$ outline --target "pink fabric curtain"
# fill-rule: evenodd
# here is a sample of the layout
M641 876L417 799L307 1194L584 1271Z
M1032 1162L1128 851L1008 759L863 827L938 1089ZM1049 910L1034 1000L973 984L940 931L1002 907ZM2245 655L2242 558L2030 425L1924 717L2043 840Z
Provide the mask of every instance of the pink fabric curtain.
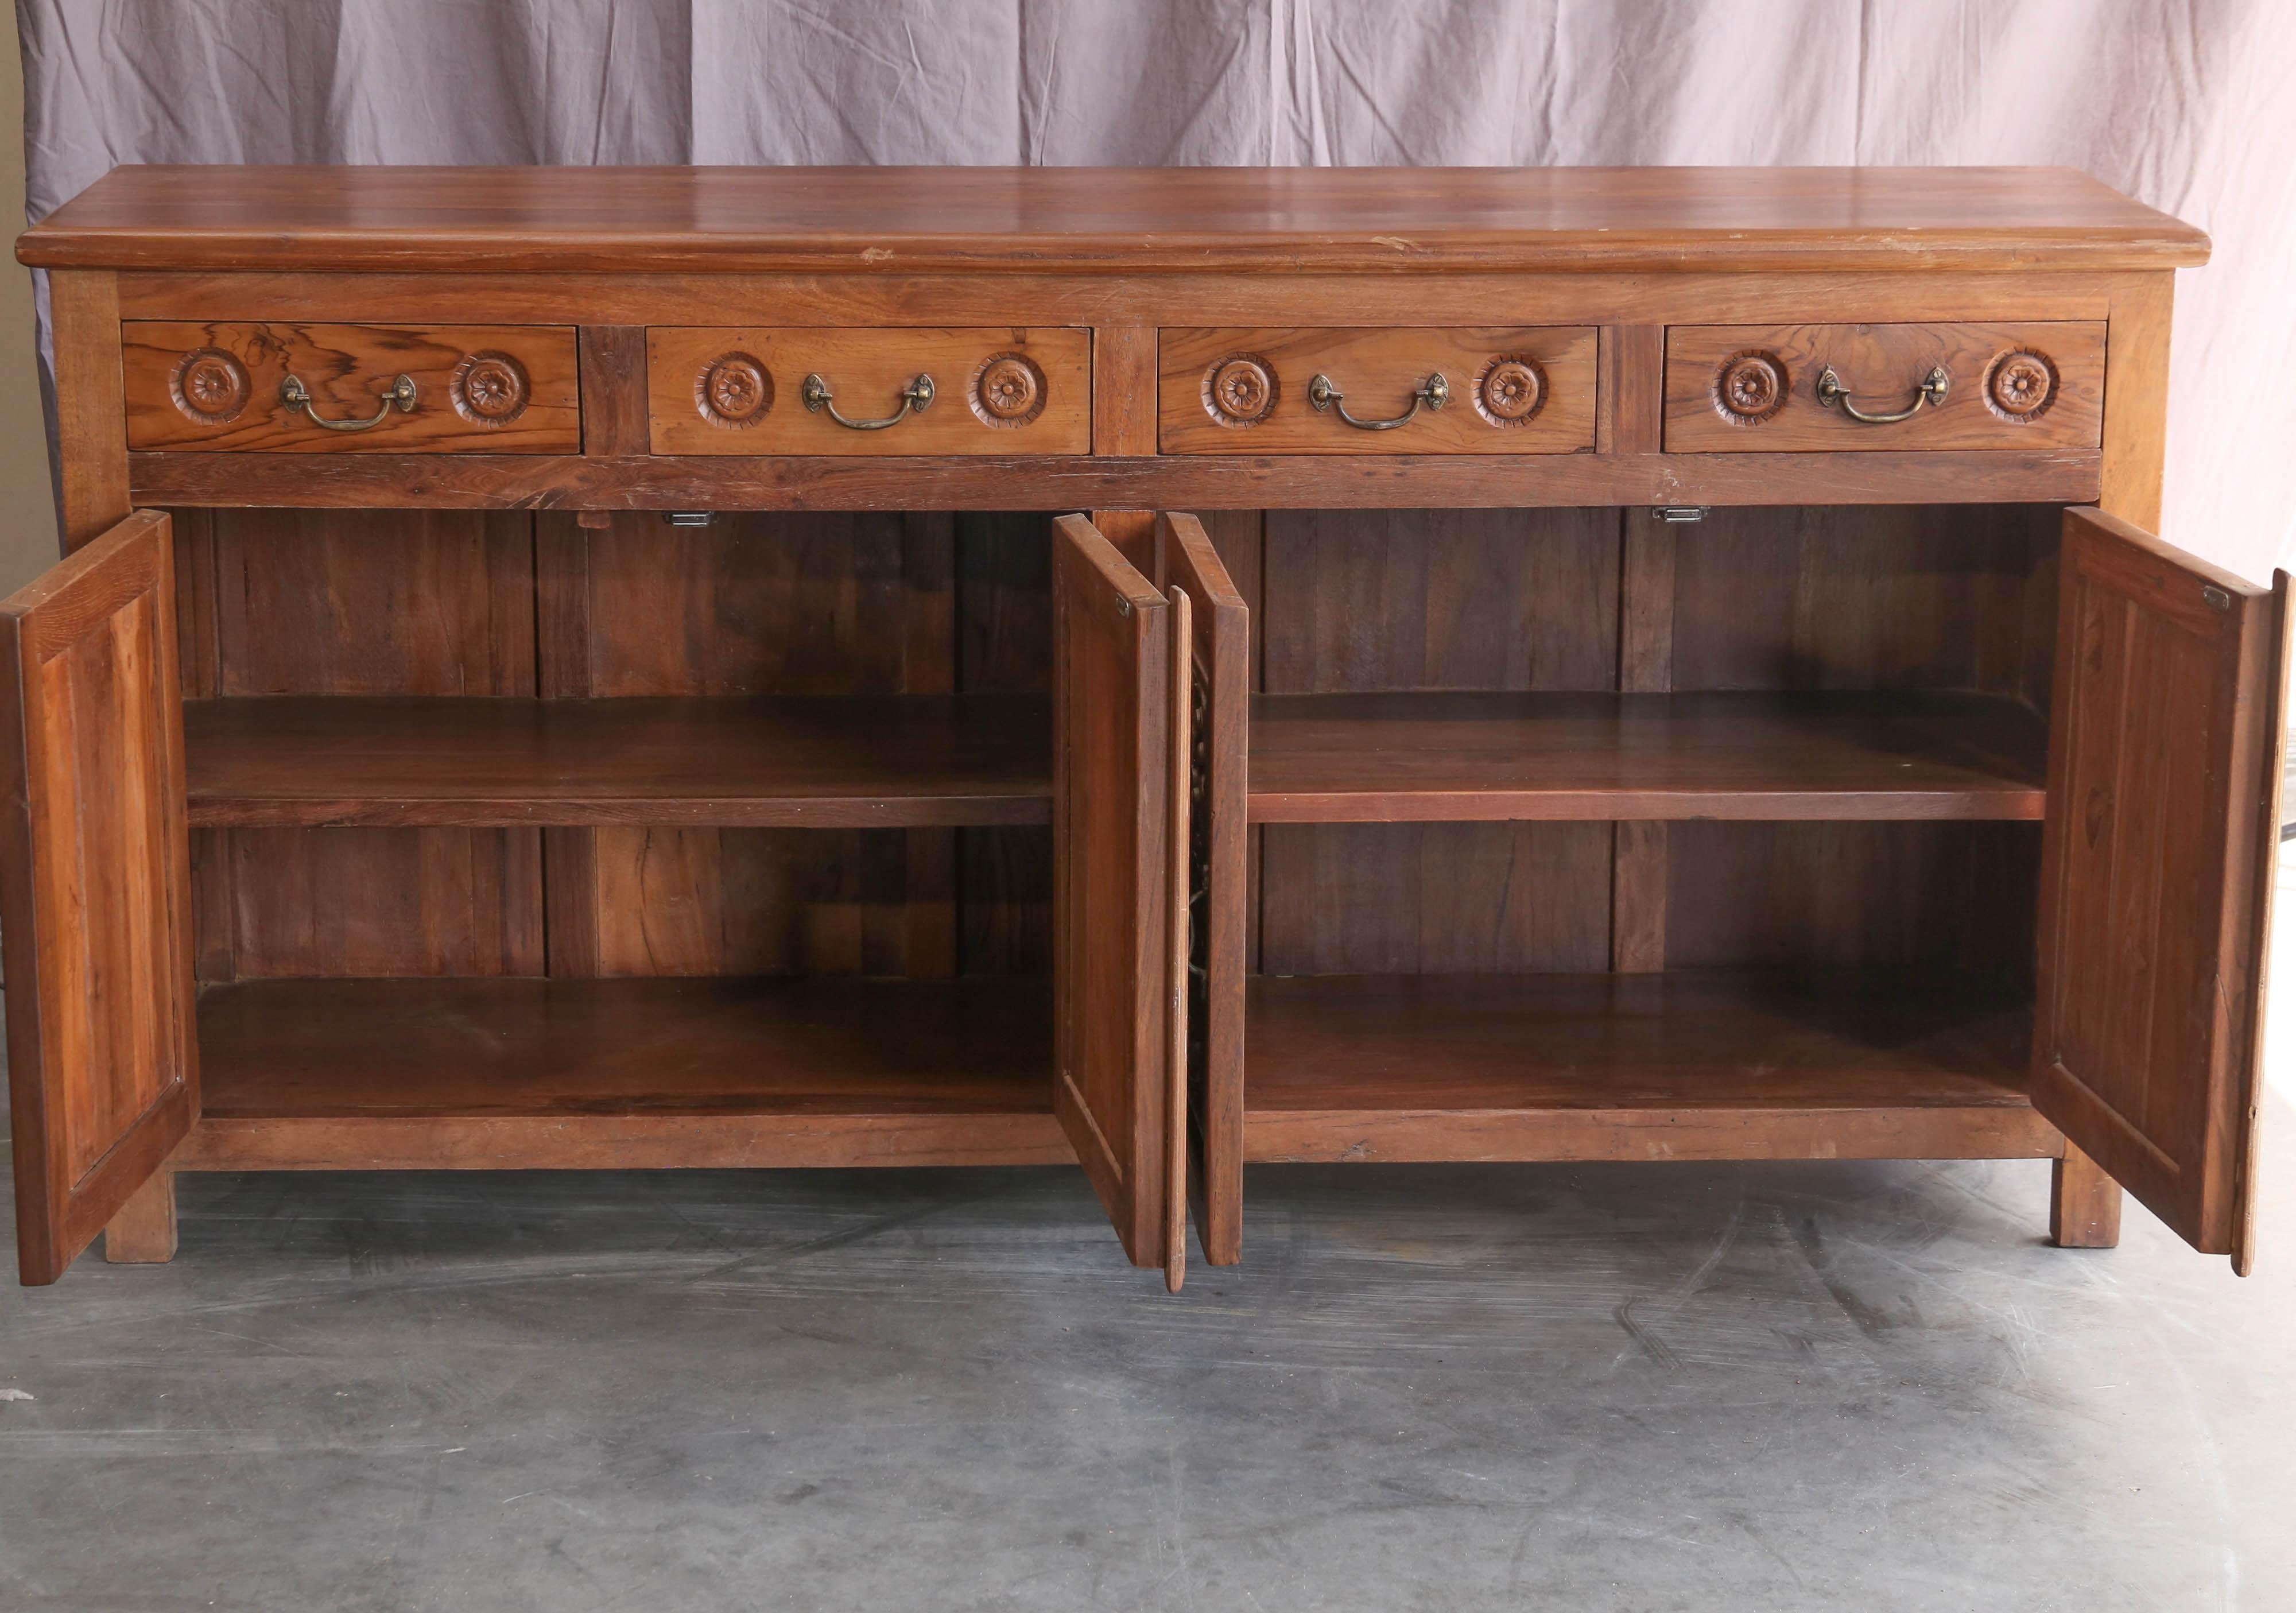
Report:
M119 162L1337 164L2067 163L2213 232L2218 258L2180 285L2167 536L2252 576L2266 576L2296 528L2277 481L2296 447L2286 391L2296 378L2296 6L2280 0L18 0L27 81L29 212L37 219Z

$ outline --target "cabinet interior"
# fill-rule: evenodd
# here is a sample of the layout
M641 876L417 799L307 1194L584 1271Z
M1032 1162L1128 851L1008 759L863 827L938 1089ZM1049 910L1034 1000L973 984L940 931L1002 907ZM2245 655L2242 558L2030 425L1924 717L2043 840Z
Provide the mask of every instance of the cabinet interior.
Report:
M695 529L636 512L587 528L569 513L194 510L176 518L204 1111L210 1119L644 1115L917 1121L869 1158L1063 1159L1051 1115L1050 518L1035 514L729 513ZM1909 1108L2042 1151L2024 1101L2059 506L1727 508L1673 526L1644 509L1219 512L1205 523L1253 614L1244 1117L1247 1158L1339 1157L1347 1117L1387 1117L1386 1157L1458 1157L1469 1145L1429 1114L1513 1116L1548 1137L1488 1147L1600 1153L1600 1135L1551 1122L1635 1109L1898 1114Z
M1645 510L1268 513L1236 542L1257 577L1252 806L1255 831L1243 1145L1245 1159L1737 1156L1758 1129L1766 1154L1856 1150L1865 1110L1876 1150L1903 1146L1908 1126L1940 1154L2030 1147L2024 1117L2061 506L1718 507L1693 524L1666 525Z
M642 513L590 530L566 514L220 510L179 515L177 542L205 1114L217 1121L283 1116L635 1113L1028 1118L992 1157L1063 1158L1050 1117L1047 522L1037 516L731 513L693 530Z

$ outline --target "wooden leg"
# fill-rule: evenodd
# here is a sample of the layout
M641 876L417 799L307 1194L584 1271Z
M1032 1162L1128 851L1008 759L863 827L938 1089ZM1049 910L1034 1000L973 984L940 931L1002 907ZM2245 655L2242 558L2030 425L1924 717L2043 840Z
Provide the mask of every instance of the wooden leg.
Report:
M174 1172L163 1168L136 1191L105 1228L104 1257L111 1263L149 1264L168 1262L175 1257L177 1242L176 1196Z
M2062 1248L2112 1248L2119 1242L2122 1189L2091 1159L2069 1143L2064 1157L2054 1162L2052 1189L2051 1240Z

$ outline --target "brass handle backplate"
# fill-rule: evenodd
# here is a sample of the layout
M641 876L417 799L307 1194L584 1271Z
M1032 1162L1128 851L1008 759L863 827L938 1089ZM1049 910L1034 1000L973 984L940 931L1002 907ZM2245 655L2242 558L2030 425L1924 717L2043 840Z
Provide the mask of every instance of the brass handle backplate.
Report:
M1352 415L1344 405L1344 395L1325 373L1313 376L1308 389L1308 401L1316 411L1335 410L1344 423L1362 430L1387 430L1399 428L1416 417L1423 406L1438 412L1447 405L1451 393L1445 375L1434 372L1411 395L1411 406L1402 414L1382 420L1366 420Z
M1886 413L1868 413L1858 409L1830 364L1823 370L1816 383L1816 397L1822 406L1839 406L1848 417L1859 422L1876 425L1899 422L1912 418L1923 406L1942 407L1948 392L1951 378L1943 366L1933 366L1923 380L1912 403L1902 410Z
M936 395L934 384L929 373L920 373L900 392L901 406L891 415L872 420L858 420L847 417L837 410L830 385L817 373L808 373L802 382L800 397L808 413L826 412L834 423L852 430L877 430L890 428L913 413L921 413L931 405Z
M299 377L291 373L283 380L280 395L283 405L291 413L301 412L315 424L325 430L347 432L365 431L383 423L395 408L404 413L414 413L417 403L416 385L411 376L403 373L396 376L375 414L365 419L328 420L317 414L309 391Z

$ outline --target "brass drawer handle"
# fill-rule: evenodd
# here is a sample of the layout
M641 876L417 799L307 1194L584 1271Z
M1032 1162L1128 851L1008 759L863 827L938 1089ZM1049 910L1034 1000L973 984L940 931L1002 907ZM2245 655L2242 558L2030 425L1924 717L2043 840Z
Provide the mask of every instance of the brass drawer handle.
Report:
M877 430L890 428L913 413L921 413L931 405L937 393L930 373L920 373L900 392L901 406L890 415L871 421L848 418L836 409L831 387L818 373L808 373L801 385L801 398L808 412L819 413L825 410L834 423L852 430Z
M282 381L281 401L290 413L301 412L315 424L325 430L346 432L366 431L384 422L394 408L406 413L414 412L417 401L416 384L409 375L403 373L396 376L375 414L366 419L328 420L316 413L310 393L299 377L291 373Z
M1886 413L1868 413L1858 409L1830 365L1824 369L1816 382L1816 396L1821 406L1839 406L1848 417L1859 422L1876 425L1899 422L1912 418L1925 405L1934 407L1942 406L1948 396L1951 378L1942 366L1933 366L1922 382L1912 403L1901 411Z
M1447 379L1440 372L1430 373L1425 382L1413 392L1411 405L1404 413L1384 420L1366 420L1354 416L1344 407L1343 394L1326 374L1317 373L1309 382L1308 396L1312 406L1319 412L1335 408L1341 419L1353 428L1366 430L1390 430L1406 424L1417 415L1423 406L1439 412L1449 402L1450 391Z

